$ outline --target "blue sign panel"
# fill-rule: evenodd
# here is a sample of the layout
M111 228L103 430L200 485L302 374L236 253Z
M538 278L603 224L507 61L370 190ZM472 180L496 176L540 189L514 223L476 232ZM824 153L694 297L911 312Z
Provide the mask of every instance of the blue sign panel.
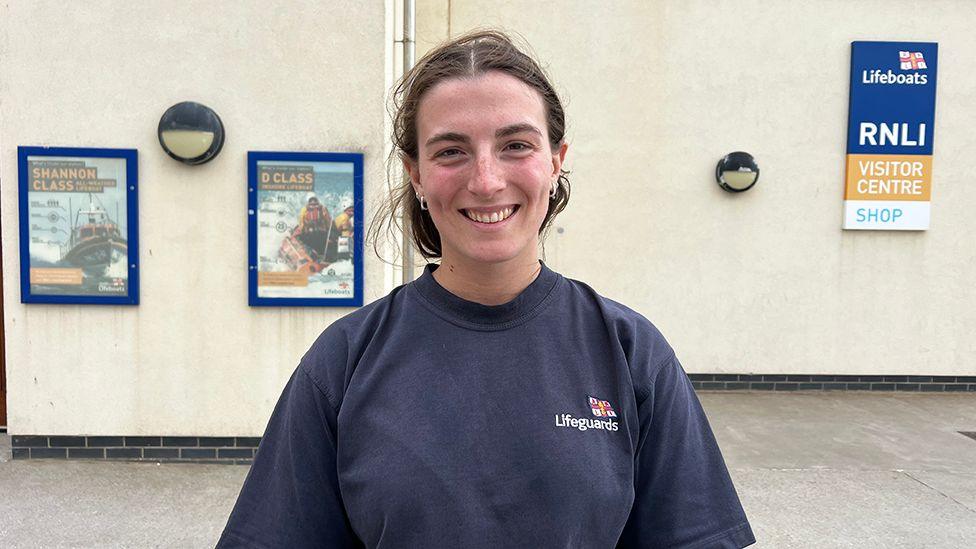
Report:
M938 47L938 43L912 42L852 42L848 154L932 154Z
M853 42L852 47L844 228L856 230L924 230L929 228L938 44L921 42Z

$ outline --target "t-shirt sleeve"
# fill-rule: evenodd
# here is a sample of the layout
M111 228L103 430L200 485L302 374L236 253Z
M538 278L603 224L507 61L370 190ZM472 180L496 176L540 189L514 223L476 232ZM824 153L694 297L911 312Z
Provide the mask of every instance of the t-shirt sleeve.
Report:
M239 497L217 546L221 549L240 548L302 548L321 547L340 548L363 547L352 531L342 501L338 483L336 453L336 410L303 361L289 380L273 413Z
M696 548L741 548L756 542L705 414L686 374L672 351L651 373L649 381L637 394L639 425L639 434L635 464L635 499L630 516L618 544L619 548L650 548L667 547Z

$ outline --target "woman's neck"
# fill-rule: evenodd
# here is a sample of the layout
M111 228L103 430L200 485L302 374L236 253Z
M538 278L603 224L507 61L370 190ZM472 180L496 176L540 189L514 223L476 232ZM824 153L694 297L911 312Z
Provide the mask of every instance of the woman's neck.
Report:
M518 257L506 262L490 264L475 264L443 258L439 267L432 274L437 283L453 294L463 299L484 305L498 305L506 303L514 299L537 278L542 266L537 257L532 259Z

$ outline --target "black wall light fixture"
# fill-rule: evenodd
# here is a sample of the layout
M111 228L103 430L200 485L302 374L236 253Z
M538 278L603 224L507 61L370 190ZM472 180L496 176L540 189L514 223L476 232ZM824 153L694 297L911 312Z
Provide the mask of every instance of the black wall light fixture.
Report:
M737 151L727 155L720 160L716 168L716 179L720 187L729 192L742 192L748 190L754 186L758 180L760 170L752 155L745 152Z
M187 101L179 103L167 109L159 121L158 136L161 146L169 156L186 164L195 165L206 163L216 157L224 144L224 128L218 115L211 109L201 104Z

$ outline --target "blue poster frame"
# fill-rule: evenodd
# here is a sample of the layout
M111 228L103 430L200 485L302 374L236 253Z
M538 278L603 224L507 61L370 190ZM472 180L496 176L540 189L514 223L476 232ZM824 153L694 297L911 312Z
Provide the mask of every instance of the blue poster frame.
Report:
M363 153L247 151L248 236L248 306L268 307L294 306L333 307L359 307L363 305L363 244L364 210L363 187ZM259 161L283 161L348 163L353 165L353 203L354 209L353 232L353 297L334 298L324 297L296 298L276 297L258 297L257 211L259 206L258 201L257 169Z
M139 283L138 268L139 264L138 213L138 151L133 149L56 147L34 146L18 146L19 220L21 294L21 303L72 304L122 305L139 305ZM30 293L29 216L29 203L28 199L29 185L28 158L39 156L90 158L112 158L125 160L126 182L126 203L128 272L127 295L121 296L66 295L44 295Z

